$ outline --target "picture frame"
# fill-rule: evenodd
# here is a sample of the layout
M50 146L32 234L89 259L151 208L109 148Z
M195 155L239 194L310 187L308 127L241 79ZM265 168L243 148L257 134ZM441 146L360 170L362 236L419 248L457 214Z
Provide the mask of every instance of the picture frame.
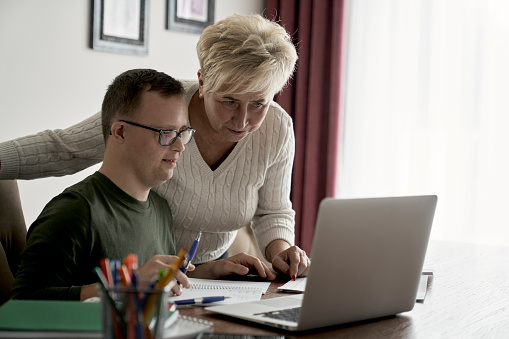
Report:
M201 34L206 27L214 23L214 18L215 0L167 0L167 29L181 31L189 33Z
M148 34L149 12L149 0L92 0L91 48L94 50L108 52L136 55L148 55Z

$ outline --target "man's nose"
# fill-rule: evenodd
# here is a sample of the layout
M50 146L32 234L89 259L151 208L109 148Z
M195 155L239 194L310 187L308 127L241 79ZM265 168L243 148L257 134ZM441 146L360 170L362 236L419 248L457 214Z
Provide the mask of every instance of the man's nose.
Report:
M185 149L185 146L182 140L181 136L178 136L175 141L171 146L174 150L181 152Z

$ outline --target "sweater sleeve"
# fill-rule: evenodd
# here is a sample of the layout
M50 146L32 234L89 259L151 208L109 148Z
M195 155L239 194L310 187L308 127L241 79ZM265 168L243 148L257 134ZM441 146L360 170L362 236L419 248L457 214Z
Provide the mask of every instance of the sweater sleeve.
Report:
M20 264L17 276L14 283L11 296L14 299L76 300L80 300L81 286L94 282L90 278L92 273L87 270L90 253L90 234L88 226L90 222L90 209L85 200L75 195L63 193L55 198L46 206L41 214L30 228L27 238L27 244L20 257Z
M265 177L265 182L258 192L259 198L257 209L253 221L252 228L258 242L260 249L264 256L266 247L273 241L279 239L284 240L293 246L295 239L294 229L295 223L295 214L290 199L290 195L295 146L295 140L292 121L288 115L280 108L282 112L280 122L276 121L267 132L266 139L272 143L268 148L273 152L270 158L272 162L268 167Z
M98 163L102 161L104 156L104 142L101 123L101 114L97 113L91 117L75 125L63 130L48 130L32 135L0 143L0 179L31 179L72 174Z

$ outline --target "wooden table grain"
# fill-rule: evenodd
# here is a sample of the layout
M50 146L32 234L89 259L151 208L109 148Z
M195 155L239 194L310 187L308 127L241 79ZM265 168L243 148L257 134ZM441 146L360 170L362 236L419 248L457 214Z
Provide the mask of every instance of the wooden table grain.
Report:
M413 310L396 316L376 320L330 327L298 333L273 330L263 326L237 320L206 311L201 307L180 308L181 314L199 318L213 322L215 333L225 333L259 335L272 335L277 334L300 338L509 338L509 247L435 241L430 241L423 270L434 272L428 281L427 293L424 302L417 302ZM272 298L284 295L276 289L285 282L283 281L272 282L264 298Z

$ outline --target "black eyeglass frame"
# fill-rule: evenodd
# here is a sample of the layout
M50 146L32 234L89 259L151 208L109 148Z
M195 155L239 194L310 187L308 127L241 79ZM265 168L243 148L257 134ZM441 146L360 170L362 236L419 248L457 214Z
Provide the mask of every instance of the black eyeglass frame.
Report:
M187 128L179 132L179 131L171 129L158 129L130 121L120 119L119 121L139 127L159 133L159 139L158 141L161 146L170 146L178 139L176 138L180 137L182 141L182 133L183 133L190 130L191 132L191 136L188 142L183 145L187 145L192 139L196 130L192 128ZM165 132L174 132L177 134L176 135L172 140L170 144L163 144L161 143L161 139L162 137Z

